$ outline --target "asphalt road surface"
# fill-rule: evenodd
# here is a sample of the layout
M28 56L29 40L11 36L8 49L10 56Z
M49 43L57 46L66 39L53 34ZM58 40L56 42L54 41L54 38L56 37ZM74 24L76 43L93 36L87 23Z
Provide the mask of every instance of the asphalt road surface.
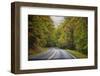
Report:
M31 56L30 55L29 60L49 60L62 59L74 59L75 57L65 50L57 48L49 48L48 51L41 53L35 56Z

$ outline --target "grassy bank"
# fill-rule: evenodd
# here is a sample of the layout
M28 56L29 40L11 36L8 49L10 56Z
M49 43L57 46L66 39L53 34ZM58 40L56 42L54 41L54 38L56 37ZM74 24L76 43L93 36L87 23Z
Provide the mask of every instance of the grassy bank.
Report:
M38 50L34 49L36 50L32 49L30 49L28 54L32 56L34 56L44 52L48 50L48 48L41 48L41 50L37 49Z
M76 50L72 50L66 49L66 51L67 51L71 54L77 58L87 58L87 56L80 52Z

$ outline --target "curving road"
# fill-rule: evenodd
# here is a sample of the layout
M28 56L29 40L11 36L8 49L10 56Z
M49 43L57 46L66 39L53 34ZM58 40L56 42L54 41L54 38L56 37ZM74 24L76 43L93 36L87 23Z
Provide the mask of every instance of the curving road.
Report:
M75 57L65 50L57 48L49 48L48 51L41 53L35 56L31 56L30 55L29 60L48 60L61 59L74 59Z

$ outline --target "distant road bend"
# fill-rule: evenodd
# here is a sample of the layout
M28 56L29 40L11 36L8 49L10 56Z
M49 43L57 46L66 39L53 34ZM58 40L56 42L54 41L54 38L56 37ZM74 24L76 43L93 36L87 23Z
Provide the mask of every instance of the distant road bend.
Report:
M35 56L31 56L30 55L29 60L48 60L61 59L74 59L75 57L65 50L57 48L49 48L48 51L41 53Z

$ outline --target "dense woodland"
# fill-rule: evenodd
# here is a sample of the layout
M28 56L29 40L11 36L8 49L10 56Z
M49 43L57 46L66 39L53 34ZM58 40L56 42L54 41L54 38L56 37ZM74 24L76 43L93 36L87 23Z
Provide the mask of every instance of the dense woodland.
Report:
M49 17L51 16L41 16L29 15L28 18L28 40L29 50L32 49L36 50L34 51L41 50L41 48L57 47L63 49L69 49L78 51L86 55L87 55L88 43L87 41L88 37L87 33L88 29L87 22L88 22L86 17L64 17L64 21L57 27L54 27L54 24L51 18Z

